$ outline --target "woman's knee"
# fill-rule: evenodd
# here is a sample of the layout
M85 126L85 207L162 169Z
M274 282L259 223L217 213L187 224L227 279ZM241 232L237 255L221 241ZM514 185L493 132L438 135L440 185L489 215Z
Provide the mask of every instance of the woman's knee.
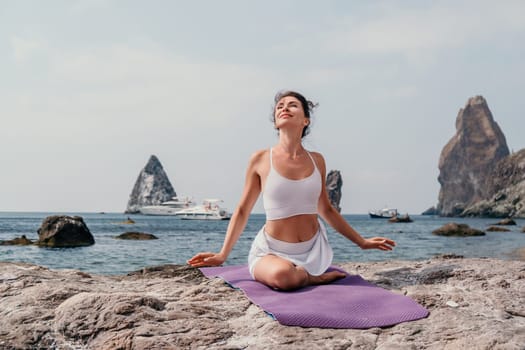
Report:
M302 277L299 272L294 266L289 266L291 267L279 269L274 272L272 277L273 283L272 287L278 289L283 290L287 290L299 288L302 284Z
M276 268L271 269L268 273L266 277L266 284L273 288L281 290L288 290L295 289L300 287L304 284L304 280L307 276L301 271L297 269L294 265L290 264L284 264Z

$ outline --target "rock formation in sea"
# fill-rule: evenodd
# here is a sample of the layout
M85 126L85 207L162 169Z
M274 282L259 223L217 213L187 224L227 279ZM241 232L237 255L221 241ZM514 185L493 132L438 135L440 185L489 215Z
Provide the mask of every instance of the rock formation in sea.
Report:
M145 167L141 170L130 195L130 196L125 213L138 213L140 208L147 205L156 205L169 200L176 196L176 193L172 185L159 160L155 155L152 154Z
M421 213L421 215L437 215L440 213L436 210L438 209L434 206L433 206L429 208L428 209Z
M485 182L486 189L488 196L484 199L473 204L465 209L461 216L507 217L518 217L525 218L525 148L518 152L511 154L500 161L490 170L490 175Z
M432 231L432 234L443 236L456 236L460 237L473 236L481 236L485 235L485 232L471 227L466 224L460 224L451 222L453 223L448 223L439 228Z
M341 213L340 201L342 196L342 190L341 192L343 181L339 170L331 170L327 176L326 183L326 187L331 204L335 208Z
M95 242L94 238L84 221L82 217L76 216L55 215L46 217L37 231L40 239L35 243L40 246L61 248L68 247L76 247L93 245Z
M483 199L490 197L489 190L486 185L490 178L489 174L498 161L509 155L509 151L504 134L494 119L485 99L481 96L476 96L469 99L464 108L460 109L456 121L456 133L442 150L439 162L440 173L438 178L441 188L439 195L438 212L443 216L458 216L469 206Z
M450 255L422 261L353 262L339 265L344 269L388 290L411 297L430 311L428 318L384 328L355 329L306 328L283 326L249 301L243 292L230 287L220 279L207 279L196 269L185 266L169 265L148 268L123 276L104 276L73 270L52 270L34 265L20 263L0 262L0 349L244 349L522 349L525 342L525 304L522 299L525 288L524 261L488 259L464 259Z

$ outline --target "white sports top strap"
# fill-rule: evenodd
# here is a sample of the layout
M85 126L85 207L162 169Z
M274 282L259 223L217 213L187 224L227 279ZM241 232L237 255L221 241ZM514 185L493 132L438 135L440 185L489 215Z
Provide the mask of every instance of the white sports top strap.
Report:
M306 151L312 161L315 168L317 169L317 166L315 160L314 161L313 157L309 151Z

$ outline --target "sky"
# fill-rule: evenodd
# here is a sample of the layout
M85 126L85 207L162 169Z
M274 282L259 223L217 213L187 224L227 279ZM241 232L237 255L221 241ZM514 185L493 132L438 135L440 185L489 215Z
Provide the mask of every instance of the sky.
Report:
M403 213L418 214L436 204L440 187L438 163L442 148L454 134L457 113L473 95L484 96L512 151L525 148L525 43L525 1L324 1L290 0L156 1L68 0L32 1L2 0L0 8L0 211L87 212L124 212L136 178L153 153L159 158L177 194L192 196L197 202L205 198L221 198L232 212L242 193L247 163L253 152L276 145L278 138L270 120L274 94L283 89L295 89L319 104L313 115L311 134L303 140L305 148L323 153L328 170L340 170L343 180L341 207L343 213L358 214L390 205ZM261 197L253 212L263 212Z

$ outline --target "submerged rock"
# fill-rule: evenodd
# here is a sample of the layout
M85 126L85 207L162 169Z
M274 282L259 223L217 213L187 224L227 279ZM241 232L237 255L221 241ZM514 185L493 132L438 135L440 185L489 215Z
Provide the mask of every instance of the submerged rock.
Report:
M115 237L116 239L135 240L150 240L159 239L155 235L147 233L137 232L126 232L124 233L119 235Z
M448 223L443 226L431 232L436 235L447 236L461 236L459 237L468 236L478 236L485 235L485 232L472 228L466 224Z
M74 247L94 245L95 241L90 231L84 222L82 217L74 216L57 215L55 216L50 216L45 218L38 230L39 240L35 243L40 246L53 247Z
M493 232L510 232L510 230L506 228L497 226L491 226L487 228L486 231Z
M145 167L141 170L130 195L130 196L125 213L138 213L141 206L158 205L175 197L176 193L171 183L160 162L156 156L152 154Z
M134 220L128 217L127 219L119 223L120 224L128 225L132 225L136 223Z
M0 241L0 245L31 245L35 243L29 239L27 239L25 235L20 236L22 237L17 237L11 240L4 241Z
M481 96L476 96L469 99L464 108L460 109L456 121L456 133L442 150L439 162L440 173L438 178L441 188L439 195L438 212L443 216L460 216L465 209L473 204L490 196L490 191L486 186L491 170L495 167L497 162L509 155L509 151L504 134L494 119L485 99Z

